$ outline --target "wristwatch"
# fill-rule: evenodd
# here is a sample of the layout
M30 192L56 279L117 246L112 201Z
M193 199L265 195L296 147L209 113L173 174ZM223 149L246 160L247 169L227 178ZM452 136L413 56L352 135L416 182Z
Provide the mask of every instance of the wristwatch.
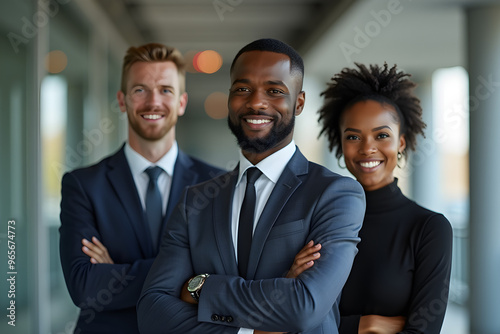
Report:
M209 276L209 274L202 274L195 276L188 281L187 291L188 290L194 300L198 302L199 300L201 289L205 281Z

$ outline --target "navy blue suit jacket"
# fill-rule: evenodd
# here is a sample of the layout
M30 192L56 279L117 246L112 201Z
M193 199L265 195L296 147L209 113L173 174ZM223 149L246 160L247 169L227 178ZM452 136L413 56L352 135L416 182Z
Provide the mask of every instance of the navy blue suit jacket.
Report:
M136 306L145 278L158 252L154 249L146 219L132 175L122 147L118 152L89 167L75 170L64 175L62 182L62 188L60 240L60 254L63 272L69 292L74 303L81 309L75 333L138 333ZM209 179L221 173L221 170L188 156L179 150L175 166L165 219L165 223L186 187ZM83 253L81 241L84 237L90 241L92 236L96 236L106 247L115 264L92 264L88 256Z
M338 302L341 290L348 276L357 250L358 232L361 227L365 210L364 192L359 183L349 177L343 177L306 160L298 149L285 168L267 202L254 231L246 281L239 276L231 232L231 205L238 174L237 169L207 182L190 187L172 214L163 237L159 253L146 280L138 306L139 327L142 334L163 333L236 333L240 327L272 331L314 333L337 333L339 321ZM321 256L311 268L294 279L284 278L298 252L310 240L322 243ZM198 305L188 304L179 299L183 284L190 277L203 273L210 274L203 287Z

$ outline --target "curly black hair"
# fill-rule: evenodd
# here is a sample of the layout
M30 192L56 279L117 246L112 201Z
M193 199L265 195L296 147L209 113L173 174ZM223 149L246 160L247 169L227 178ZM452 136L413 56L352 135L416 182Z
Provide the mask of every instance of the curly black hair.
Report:
M325 97L325 103L319 111L319 122L324 122L319 137L324 133L328 138L330 151L336 148L335 156L339 159L343 155L341 141L340 122L343 112L352 105L360 101L372 100L382 103L387 103L395 108L399 117L400 133L405 135L406 147L403 154L406 154L406 148L415 150L417 134L422 134L425 138L424 129L426 125L422 119L422 110L419 99L412 92L417 85L408 79L409 75L397 70L396 65L389 69L386 63L382 66L372 65L367 68L364 64L355 63L357 69L345 68L333 77L327 88L321 95Z

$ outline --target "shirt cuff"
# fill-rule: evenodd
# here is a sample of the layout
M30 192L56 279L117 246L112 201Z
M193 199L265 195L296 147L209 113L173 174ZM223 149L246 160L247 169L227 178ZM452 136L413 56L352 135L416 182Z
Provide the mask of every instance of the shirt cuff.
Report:
M253 329L241 328L240 329L238 332L238 334L253 334Z

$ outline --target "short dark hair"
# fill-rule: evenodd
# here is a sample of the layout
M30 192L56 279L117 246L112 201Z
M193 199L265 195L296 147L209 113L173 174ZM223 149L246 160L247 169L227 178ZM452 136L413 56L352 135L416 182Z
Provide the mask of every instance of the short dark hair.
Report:
M277 53L287 55L290 59L290 72L299 71L301 78L301 83L304 75L304 66L303 59L295 49L289 45L281 41L274 39L268 38L264 38L252 42L243 47L235 56L231 65L230 71L232 72L236 61L243 53L251 51L265 51Z
M149 43L136 47L130 47L127 51L124 57L122 69L121 90L126 95L126 86L128 73L132 65L137 62L162 62L171 61L176 65L179 76L180 93L185 93L185 70L186 66L185 61L181 53L178 49L158 43Z
M319 121L323 123L320 135L324 133L328 139L330 152L335 148L337 160L343 155L341 141L340 122L343 112L357 102L369 100L373 100L383 104L386 103L394 107L397 113L400 126L400 133L405 135L406 145L403 155L407 148L415 151L416 143L416 138L418 134L425 136L423 131L426 126L422 119L422 109L418 98L413 93L416 84L408 79L411 75L398 71L396 65L389 69L386 63L381 67L377 65L370 65L368 69L364 64L355 63L357 69L345 68L333 77L327 88L321 95L325 97L325 103L319 111Z

